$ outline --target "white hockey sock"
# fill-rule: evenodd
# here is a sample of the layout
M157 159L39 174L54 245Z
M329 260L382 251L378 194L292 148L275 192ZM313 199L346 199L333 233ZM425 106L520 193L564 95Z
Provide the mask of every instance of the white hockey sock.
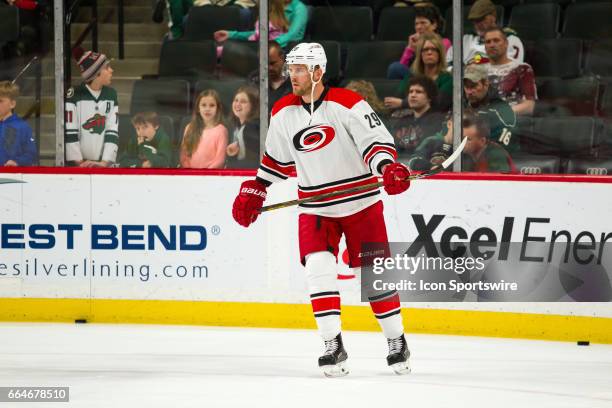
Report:
M324 340L330 340L336 337L341 331L340 310L340 296L337 285L336 259L329 251L311 253L305 257L306 278L313 310L319 333Z

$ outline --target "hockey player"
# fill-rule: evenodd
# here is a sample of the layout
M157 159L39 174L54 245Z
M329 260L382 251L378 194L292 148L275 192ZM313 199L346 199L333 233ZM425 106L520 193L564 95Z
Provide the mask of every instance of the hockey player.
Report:
M69 164L84 167L107 167L113 164L116 160L118 148L118 104L116 91L110 87L113 71L110 65L110 60L103 54L77 49L75 53L84 83L80 85L69 89L66 97L65 122L65 138L66 160Z
M362 97L349 90L324 86L322 82L327 60L323 48L318 43L301 43L294 47L286 57L286 67L291 80L293 93L282 98L274 105L267 136L265 152L255 179L243 182L233 205L233 217L240 225L247 227L256 220L266 197L266 188L273 183L287 179L293 171L297 172L299 198L303 198L374 182L382 175L387 194L399 194L409 188L409 170L405 165L395 162L396 152L392 137L378 116ZM362 242L388 243L379 188L371 189L302 204L299 219L299 242L301 263L305 266L307 285L316 322L326 350L317 362L327 376L342 376L348 373L345 364L347 357L341 336L340 297L337 285L336 264L340 237L345 234L351 268L359 268L361 264L360 254ZM403 332L399 296L394 290L370 298L370 305L388 341L389 351L387 362L397 374L410 372L408 361L409 352Z

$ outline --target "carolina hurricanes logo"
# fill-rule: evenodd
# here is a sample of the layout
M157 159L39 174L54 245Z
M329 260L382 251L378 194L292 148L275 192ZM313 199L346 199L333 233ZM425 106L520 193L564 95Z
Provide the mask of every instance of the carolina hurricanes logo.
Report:
M105 127L106 118L100 114L96 113L94 116L87 120L83 126L84 129L89 130L93 133L100 134L104 131Z
M335 138L335 131L333 127L326 125L313 125L302 130L293 137L293 143L296 150L304 153L318 150L329 144Z

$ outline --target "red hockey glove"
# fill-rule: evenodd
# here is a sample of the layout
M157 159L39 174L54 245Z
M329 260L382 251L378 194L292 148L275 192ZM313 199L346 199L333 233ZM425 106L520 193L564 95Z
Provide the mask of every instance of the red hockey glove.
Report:
M263 205L266 195L266 186L256 180L249 180L242 183L239 193L234 202L232 212L233 217L237 223L245 227L247 227L256 220Z
M399 194L407 190L410 185L410 180L406 180L410 175L409 169L403 163L391 163L385 167L383 176L384 188L388 195L392 195Z

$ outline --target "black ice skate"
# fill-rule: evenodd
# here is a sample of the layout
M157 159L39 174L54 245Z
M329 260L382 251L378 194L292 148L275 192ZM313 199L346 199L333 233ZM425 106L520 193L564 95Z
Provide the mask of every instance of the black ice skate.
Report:
M394 339L387 339L389 350L389 354L387 357L387 362L397 375L408 374L411 370L409 364L410 351L409 352L406 340L403 334L399 337Z
M326 377L339 377L347 375L349 372L346 366L347 354L343 346L341 334L339 334L333 339L325 341L325 347L326 349L323 355L319 358L318 363Z

